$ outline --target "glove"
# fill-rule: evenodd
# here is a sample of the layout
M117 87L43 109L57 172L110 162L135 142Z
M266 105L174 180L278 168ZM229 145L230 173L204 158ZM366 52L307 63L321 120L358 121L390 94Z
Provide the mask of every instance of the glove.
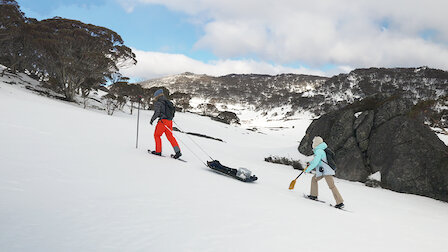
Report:
M303 172L307 172L306 171L310 164L309 162L306 162L306 166L303 170Z

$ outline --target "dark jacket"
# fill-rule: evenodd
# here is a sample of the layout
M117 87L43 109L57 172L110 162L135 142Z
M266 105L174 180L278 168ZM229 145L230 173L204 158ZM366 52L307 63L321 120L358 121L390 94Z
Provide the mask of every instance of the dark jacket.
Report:
M157 118L170 120L174 119L168 117L166 111L166 104L168 101L166 97L165 96L161 96L155 101L154 106L154 113L151 119L151 123L152 125L153 121L157 119Z

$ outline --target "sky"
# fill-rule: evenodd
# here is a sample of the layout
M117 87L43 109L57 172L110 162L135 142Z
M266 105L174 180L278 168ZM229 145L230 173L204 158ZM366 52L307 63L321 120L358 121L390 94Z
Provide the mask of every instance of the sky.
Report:
M234 73L278 74L285 73L295 73L328 76L348 72L356 68L381 67L412 67L427 66L448 71L448 17L445 12L448 8L448 0L417 1L413 0L275 0L88 0L17 0L26 16L40 20L58 16L106 27L115 31L122 36L126 46L131 47L136 54L138 64L121 69L122 73L134 80L146 80L186 72L219 76Z

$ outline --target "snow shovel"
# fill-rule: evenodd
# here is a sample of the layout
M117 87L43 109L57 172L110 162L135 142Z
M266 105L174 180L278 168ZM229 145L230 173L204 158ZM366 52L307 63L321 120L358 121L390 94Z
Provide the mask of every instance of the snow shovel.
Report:
M307 167L292 181L291 182L289 188L290 190L294 189L295 184L297 179L301 176L308 167Z

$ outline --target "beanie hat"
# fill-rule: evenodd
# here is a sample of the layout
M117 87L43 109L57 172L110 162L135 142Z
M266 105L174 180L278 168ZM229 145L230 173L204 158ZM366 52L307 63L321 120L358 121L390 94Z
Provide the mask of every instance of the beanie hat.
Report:
M156 92L155 90L154 97L160 96L159 95L163 94L163 89L158 89Z
M319 136L316 136L313 138L312 147L314 150L319 144L323 143L323 139Z

